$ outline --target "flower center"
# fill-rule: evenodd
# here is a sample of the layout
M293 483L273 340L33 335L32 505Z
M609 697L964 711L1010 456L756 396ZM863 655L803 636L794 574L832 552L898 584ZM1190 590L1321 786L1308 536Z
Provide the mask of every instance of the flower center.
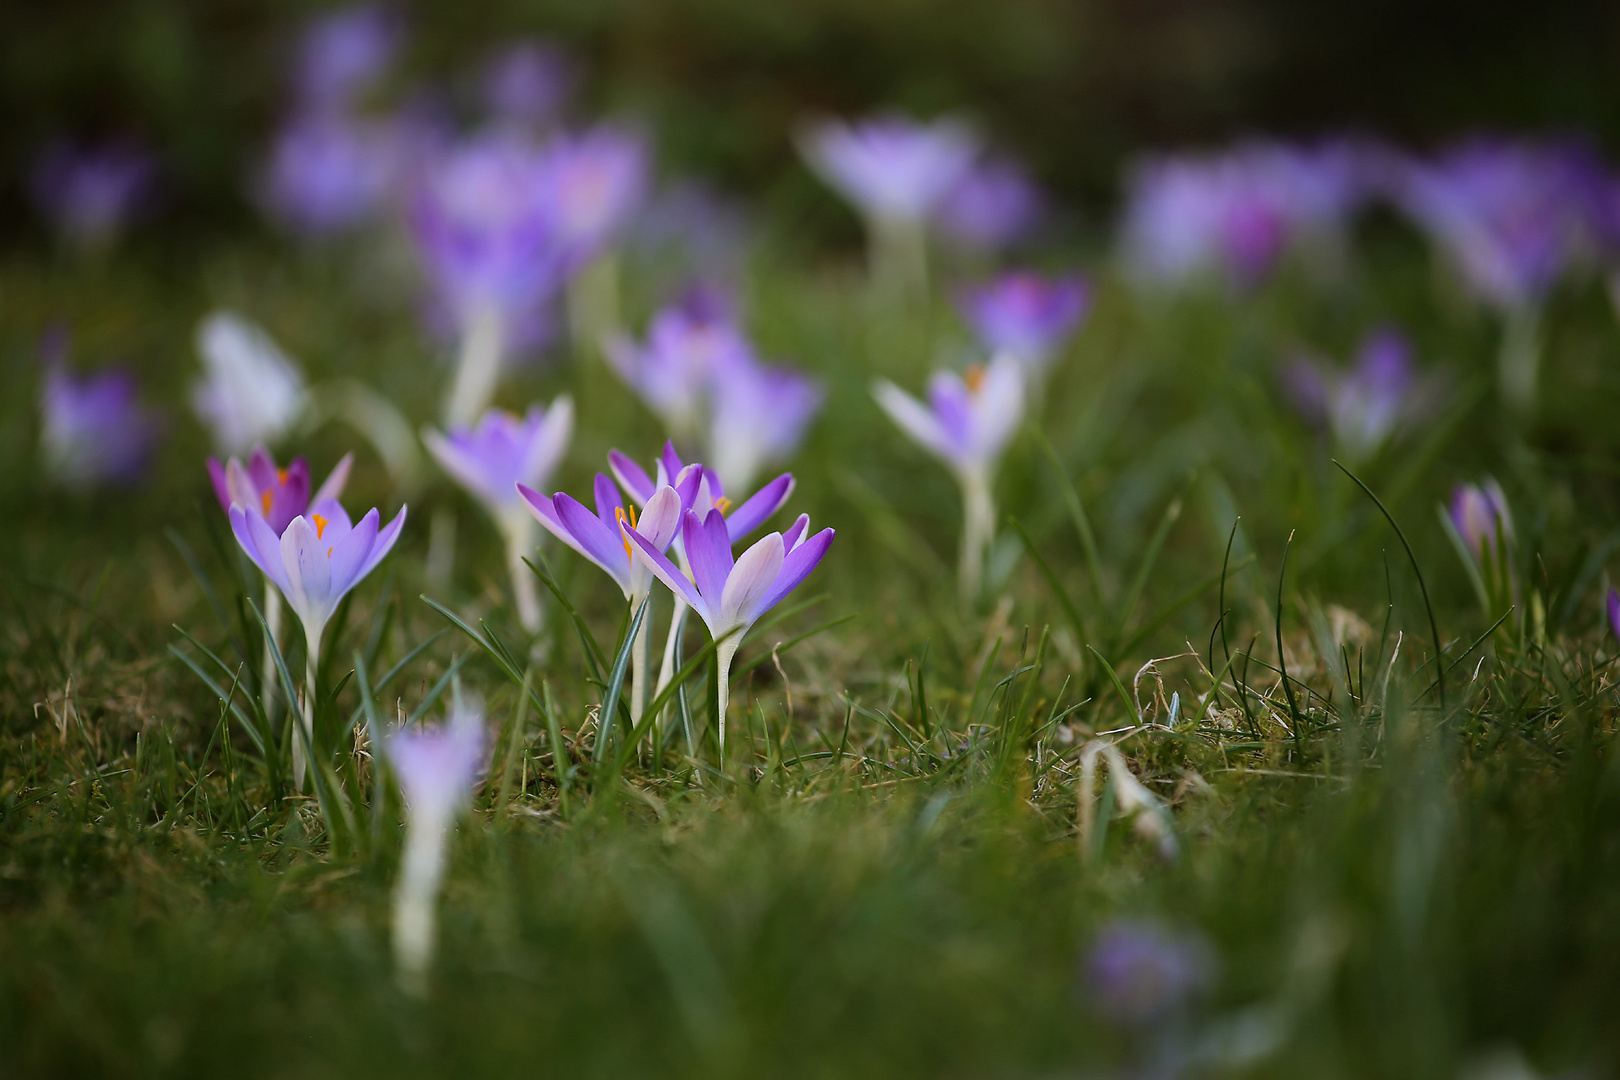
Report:
M969 367L964 373L963 380L970 393L978 394L983 386L986 376L985 366L976 364Z
M732 507L732 501L727 497L722 496L714 500L714 508L720 511L723 516L729 513Z
M260 497L264 515L268 517L270 513L272 501L272 492L267 489L262 492Z
M276 473L279 484L284 485L288 482L288 472L286 468L279 468Z
M317 530L317 539L324 538L324 530L330 520L319 514L314 514L311 519Z
M615 507L615 518L620 530L621 540L626 553L627 559L633 559L632 544L625 527L627 522L630 527L636 526L635 508L631 506L627 511L624 507Z

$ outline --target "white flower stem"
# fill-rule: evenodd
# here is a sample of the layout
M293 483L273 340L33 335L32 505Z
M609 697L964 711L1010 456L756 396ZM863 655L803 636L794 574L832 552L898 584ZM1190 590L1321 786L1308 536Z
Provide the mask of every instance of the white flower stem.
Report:
M882 219L873 219L869 224L870 270L875 290L887 300L905 302L920 302L928 296L927 234L924 225L919 222Z
M504 345L500 314L493 305L483 305L473 312L464 328L456 374L446 407L445 418L447 426L467 426L472 424L487 407L493 395L499 373Z
M643 615L631 644L630 699L630 722L632 729L640 721L645 705L649 669L651 634L650 630L651 607L650 597L632 600L632 613L645 602L648 609Z
M316 694L317 671L322 633L322 627L306 628L306 682L302 712L298 721L301 725L301 732L294 732L293 743L293 762L295 787L302 792L307 769L312 765L309 753L313 748L313 731Z
M1506 405L1517 414L1528 414L1535 405L1539 364L1539 314L1534 307L1527 305L1507 314L1499 358L1499 390Z
M981 592L985 559L993 536L995 514L988 475L982 470L967 470L960 475L964 504L964 524L961 545L959 569L959 585L961 601L966 608L977 601Z
M278 675L274 655L274 648L279 639L283 604L279 589L266 577L265 584L264 615L267 631L262 660L262 703L266 721L270 720L275 700Z
M674 608L664 648L658 680L653 696L661 695L672 681L678 661L676 649L689 606L684 599L677 595L674 601ZM662 717L654 726L655 743L662 733ZM667 704L663 714L669 714Z
M412 820L408 827L400 879L395 891L393 917L393 940L399 980L404 989L418 996L425 995L427 976L434 950L435 930L435 905L443 867L447 823Z
M521 522L515 518L506 523L503 529L507 542L508 564L516 607L520 623L526 632L532 637L538 634L542 626L542 614L534 576L523 560L533 549L532 520L526 516Z
M732 662L740 644L741 634L734 632L716 644L716 657L718 708L717 712L718 724L717 736L720 765L724 770L726 741L726 717L729 694L729 675Z

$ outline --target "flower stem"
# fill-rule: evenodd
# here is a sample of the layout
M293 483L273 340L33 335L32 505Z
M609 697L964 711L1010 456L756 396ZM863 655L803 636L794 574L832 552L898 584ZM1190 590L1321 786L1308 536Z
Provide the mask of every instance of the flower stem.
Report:
M469 426L484 411L493 395L500 368L504 343L499 311L491 304L485 304L472 313L464 330L455 378L448 400L445 416L447 426Z
M393 940L399 980L404 990L417 996L425 995L427 974L434 950L435 928L434 908L443 865L446 825L438 822L430 823L413 821L408 829L400 880L395 892L393 916Z
M741 634L734 633L717 643L716 651L718 710L718 749L721 768L724 770L726 741L726 717L729 694L729 676L731 665L740 643Z
M1539 364L1539 317L1535 307L1527 305L1507 314L1499 358L1499 390L1506 405L1517 414L1528 414L1535 405Z
M962 472L961 478L964 506L964 521L959 564L959 587L961 601L964 607L969 607L977 601L981 591L985 559L993 536L995 514L988 476L979 469Z
M542 615L535 580L524 560L533 546L532 519L525 516L521 521L514 517L505 523L508 563L515 603L520 623L526 632L532 637L538 634L542 627Z
M307 770L311 764L318 661L321 641L321 628L306 628L306 684L301 719L301 732L294 732L293 749L294 782L296 788L302 792Z
M632 729L639 723L646 702L651 640L649 611L642 618L641 623L631 644L630 703L630 722ZM632 610L642 601L632 600Z
M683 598L677 595L674 600L674 608L669 629L664 648L658 680L652 696L656 697L663 692L672 680L678 660L676 653L677 646L689 607ZM662 717L654 727L655 744L662 745L658 740L661 736ZM665 706L666 716L669 706Z
M263 652L261 697L266 721L270 720L275 699L278 677L274 656L274 648L279 639L282 609L282 598L278 588L266 577L265 586L264 613L265 621L268 630Z
M922 303L928 294L927 234L921 223L916 222L875 219L869 223L869 261L874 290L887 301L905 304Z

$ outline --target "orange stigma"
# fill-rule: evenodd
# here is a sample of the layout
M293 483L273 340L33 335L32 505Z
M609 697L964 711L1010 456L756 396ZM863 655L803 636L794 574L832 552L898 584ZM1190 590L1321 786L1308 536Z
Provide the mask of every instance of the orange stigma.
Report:
M311 519L317 530L317 538L323 538L325 528L329 524L329 520L320 514L314 514Z
M261 502L264 514L267 518L270 513L272 501L272 491L266 490L261 493Z
M979 393L984 383L986 375L986 370L984 365L971 365L964 373L963 380L968 390L974 394Z
M287 484L288 476L288 472L286 468L281 468L277 470L278 482L283 485Z
M636 520L634 506L627 509L623 507L615 507L615 519L619 526L622 542L628 559L633 559L632 544L625 529L626 522L632 529L636 524Z

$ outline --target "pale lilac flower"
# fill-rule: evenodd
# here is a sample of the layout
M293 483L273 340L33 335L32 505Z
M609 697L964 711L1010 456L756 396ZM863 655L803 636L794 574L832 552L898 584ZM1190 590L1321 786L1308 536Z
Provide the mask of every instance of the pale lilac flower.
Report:
M1581 260L1593 255L1607 224L1605 180L1601 165L1582 148L1568 144L1476 139L1450 147L1431 161L1409 163L1395 178L1393 194L1397 203L1426 231L1477 298L1505 313L1540 306L1555 282Z
M481 87L484 102L495 122L536 129L555 119L572 92L577 81L577 73L571 60L561 48L547 41L521 41L506 46L493 56L484 70Z
M1174 931L1153 922L1123 919L1112 922L1099 931L1083 964L1083 986L1087 999L1102 1016L1125 1027L1137 1029L1163 1024L1192 1005L1208 988L1214 972L1214 953L1202 935L1189 931Z
M488 410L475 428L457 427L445 435L431 428L424 431L422 439L439 463L459 484L483 504L496 523L506 541L509 565L520 621L531 634L539 630L541 615L531 576L522 562L534 546L533 521L519 492L519 483L535 488L545 484L567 451L573 429L572 399L563 394L548 409L535 405L523 419L501 410Z
M601 125L581 133L556 137L546 148L542 170L543 197L554 215L557 238L565 251L570 271L578 269L616 243L641 207L649 185L649 164L646 143L638 136L612 126Z
M157 171L152 157L132 141L116 140L94 145L59 140L46 148L34 164L31 179L32 196L37 207L67 242L82 249L95 250L107 247L148 201L154 189Z
M251 561L270 579L303 623L306 646L306 678L301 735L294 738L294 785L302 789L313 734L317 673L324 629L343 597L385 557L397 541L407 516L405 507L387 526L379 529L380 515L374 507L355 526L335 497L314 503L307 516L295 516L279 536L257 509L234 502L228 510L234 535Z
M233 456L223 464L213 457L207 458L207 467L212 487L222 509L228 513L234 504L261 516L279 538L294 518L304 515L310 506L339 498L352 468L353 454L346 454L319 488L311 496L311 476L306 459L301 456L294 459L284 468L278 467L273 457L262 445L254 448L245 465Z
M1126 264L1137 277L1152 283L1178 283L1201 274L1223 274L1240 285L1253 286L1266 276L1289 247L1307 243L1339 245L1352 214L1367 196L1366 176L1355 144L1335 140L1309 148L1269 142L1245 143L1219 154L1157 156L1142 160L1131 170L1121 240Z
M1498 562L1501 540L1511 542L1513 534L1510 512L1504 492L1494 479L1488 479L1482 484L1461 484L1455 490L1450 510L1452 525L1476 560L1488 564Z
M197 328L196 343L206 374L191 387L191 408L211 430L217 450L226 454L241 453L260 443L272 441L292 428L307 404L304 378L295 364L259 326L232 312L219 310L206 317Z
M696 437L707 414L710 389L717 375L751 359L752 351L723 299L711 289L690 288L680 301L659 311L651 321L644 345L620 334L605 342L604 352L610 366L675 435L686 440Z
M1046 197L1017 161L1001 155L989 155L973 166L948 193L939 211L939 226L946 235L968 247L987 250L1002 249L1027 239L1046 211Z
M752 229L749 212L734 198L716 191L701 181L682 178L656 190L634 223L629 242L650 262L677 280L694 278L712 281L737 281L741 276Z
M985 554L994 535L993 476L1003 451L1022 419L1025 402L1025 382L1018 361L1003 355L986 368L974 367L963 376L947 371L938 372L930 379L928 404L924 404L885 379L874 385L874 397L901 430L948 465L963 490L964 514L959 580L963 603L972 603L979 595Z
M403 43L403 27L397 16L382 4L359 4L316 19L303 32L294 61L292 82L299 108L341 112L354 104L356 99L384 76Z
M275 136L260 184L260 199L269 212L285 226L306 236L321 237L348 231L370 222L386 207L396 190L405 165L405 132L400 123L336 114L312 112L295 115Z
M638 519L634 506L626 507L612 479L598 472L594 484L595 512L561 491L550 498L521 483L517 486L522 498L538 522L565 544L609 574L633 607L647 595L653 575L646 560L635 554L627 530L638 526L663 552L677 536L682 505L689 505L701 476L701 467L691 467L652 495Z
M393 939L400 976L408 990L421 995L434 950L435 932L434 910L443 872L446 840L452 821L469 806L474 787L487 765L488 727L480 707L458 701L442 728L401 728L379 735L378 752L396 777L407 809L407 835L394 902Z
M722 482L733 490L748 487L764 466L784 461L795 453L811 421L823 403L825 393L814 380L792 369L762 365L745 354L712 372L712 404L707 451Z
M885 115L850 124L837 121L824 121L807 129L800 141L801 152L813 170L872 220L920 224L932 219L950 192L964 179L979 153L979 141L963 123L947 118L924 124L898 116Z
M77 379L58 363L53 363L46 374L41 400L41 449L47 471L68 488L86 488L102 482L132 483L143 473L160 428L155 417L137 402L138 388L134 374L122 368L112 368Z
M1436 386L1414 372L1411 341L1397 331L1386 329L1370 335L1360 348L1355 365L1347 371L1311 358L1298 358L1284 372L1284 382L1302 411L1311 419L1324 424L1346 457L1353 461L1368 458L1407 425L1424 415L1434 402Z
M713 470L700 465L700 478L689 499L683 503L682 510L693 510L703 519L711 508L719 508L725 519L733 544L758 528L785 504L796 484L791 473L783 473L740 502L727 497L720 476ZM673 485L688 467L681 460L672 442L667 442L654 464L654 475L650 475L635 461L617 450L609 452L610 468L616 481L638 507L644 507L653 494L665 485Z
M499 133L472 138L436 156L428 165L411 205L411 234L438 299L463 331L483 312L495 311L508 338L532 326L540 308L562 282L563 243L548 183L547 161L535 147L509 134Z
M1608 594L1606 606L1610 630L1620 642L1620 592L1611 587Z
M732 539L724 515L716 507L701 519L690 509L682 514L681 533L683 548L691 568L691 579L664 555L660 537L649 537L632 527L625 531L651 564L652 572L703 619L716 646L720 754L724 755L730 665L741 642L753 624L797 587L821 561L835 534L831 527L808 537L809 517L802 514L786 533L770 532L733 560Z
M1028 376L1039 375L1072 334L1086 314L1090 301L1089 289L1084 279L1076 275L1049 277L1026 271L1007 272L992 282L961 291L957 306L991 356L1005 354L1018 360Z

